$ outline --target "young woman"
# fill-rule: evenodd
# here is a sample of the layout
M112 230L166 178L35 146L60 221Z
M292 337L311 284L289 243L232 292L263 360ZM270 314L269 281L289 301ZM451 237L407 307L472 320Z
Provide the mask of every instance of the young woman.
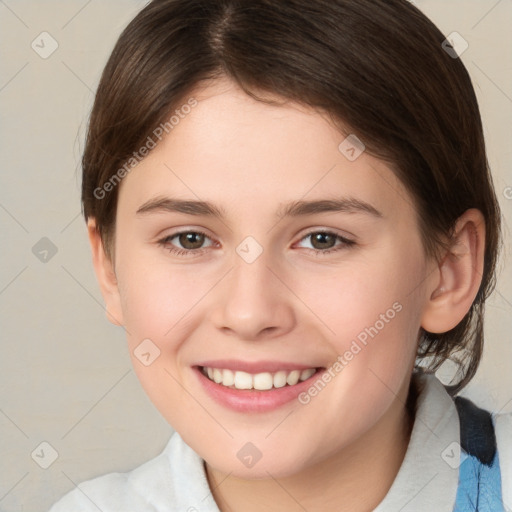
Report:
M124 326L134 367L145 392L176 431L161 455L130 472L105 475L81 484L55 504L51 512L86 510L240 512L269 511L502 511L511 506L511 415L495 416L456 395L474 375L483 349L483 305L492 290L499 240L500 215L487 163L479 110L471 82L454 46L415 6L404 0L154 0L124 30L103 73L92 112L83 160L83 203L97 276L111 322ZM449 357L461 364L453 385L445 387L432 373Z

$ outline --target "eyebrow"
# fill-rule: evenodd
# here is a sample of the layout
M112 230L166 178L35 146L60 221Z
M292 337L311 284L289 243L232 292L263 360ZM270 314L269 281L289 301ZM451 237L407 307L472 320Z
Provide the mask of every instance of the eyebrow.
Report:
M276 214L277 217L295 217L323 213L334 213L338 212L349 213L364 213L379 218L383 217L382 213L369 203L353 198L338 198L336 199L326 199L310 201L296 201L286 204L281 204ZM223 219L226 217L226 212L222 209L209 202L203 201L187 200L183 200L167 197L157 197L147 201L137 209L136 215L143 215L153 213L162 213L167 212L180 213L197 216L208 216Z

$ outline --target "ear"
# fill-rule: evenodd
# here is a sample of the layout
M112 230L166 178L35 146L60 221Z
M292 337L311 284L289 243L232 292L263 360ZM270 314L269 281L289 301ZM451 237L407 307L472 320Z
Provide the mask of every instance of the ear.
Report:
M123 326L123 318L119 291L113 263L106 254L104 248L96 223L95 219L89 219L87 224L88 234L92 252L92 258L95 272L105 304L106 315L108 320L112 323L119 326Z
M464 317L472 305L481 284L484 263L485 241L485 221L481 212L476 209L469 209L457 220L450 248L437 264L437 271L431 285L427 290L429 298L423 312L421 326L427 331L433 333L444 333L454 328Z

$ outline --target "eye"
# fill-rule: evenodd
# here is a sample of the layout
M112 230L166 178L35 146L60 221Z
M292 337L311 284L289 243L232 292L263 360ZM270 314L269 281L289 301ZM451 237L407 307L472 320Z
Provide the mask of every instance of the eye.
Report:
M178 256L191 256L200 254L208 247L212 247L215 243L210 243L207 247L202 247L206 240L211 240L203 231L182 231L168 236L158 241L157 243L169 251L169 252ZM311 250L318 255L324 255L346 249L354 245L355 242L330 231L312 231L301 239L301 242L310 238L312 247ZM175 246L174 238L181 246L181 248Z
M301 239L301 242L308 239L311 239L312 250L319 255L323 255L349 248L351 246L355 245L355 242L330 231L315 231L311 232ZM337 241L341 242L336 245Z
M204 232L198 231L182 231L166 237L158 241L159 245L163 246L173 254L181 256L193 255L193 253L197 254L203 252L203 245L206 239L210 240L208 236ZM182 248L176 247L172 242L175 238Z

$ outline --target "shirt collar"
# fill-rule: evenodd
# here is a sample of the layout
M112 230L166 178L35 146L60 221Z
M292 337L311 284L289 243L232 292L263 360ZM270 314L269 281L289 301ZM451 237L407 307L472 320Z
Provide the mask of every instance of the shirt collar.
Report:
M404 459L397 475L387 495L373 512L432 512L452 512L455 504L458 484L460 459L460 435L458 414L454 402L440 381L432 374L413 373L414 383L421 389L417 400L416 413L410 440Z

